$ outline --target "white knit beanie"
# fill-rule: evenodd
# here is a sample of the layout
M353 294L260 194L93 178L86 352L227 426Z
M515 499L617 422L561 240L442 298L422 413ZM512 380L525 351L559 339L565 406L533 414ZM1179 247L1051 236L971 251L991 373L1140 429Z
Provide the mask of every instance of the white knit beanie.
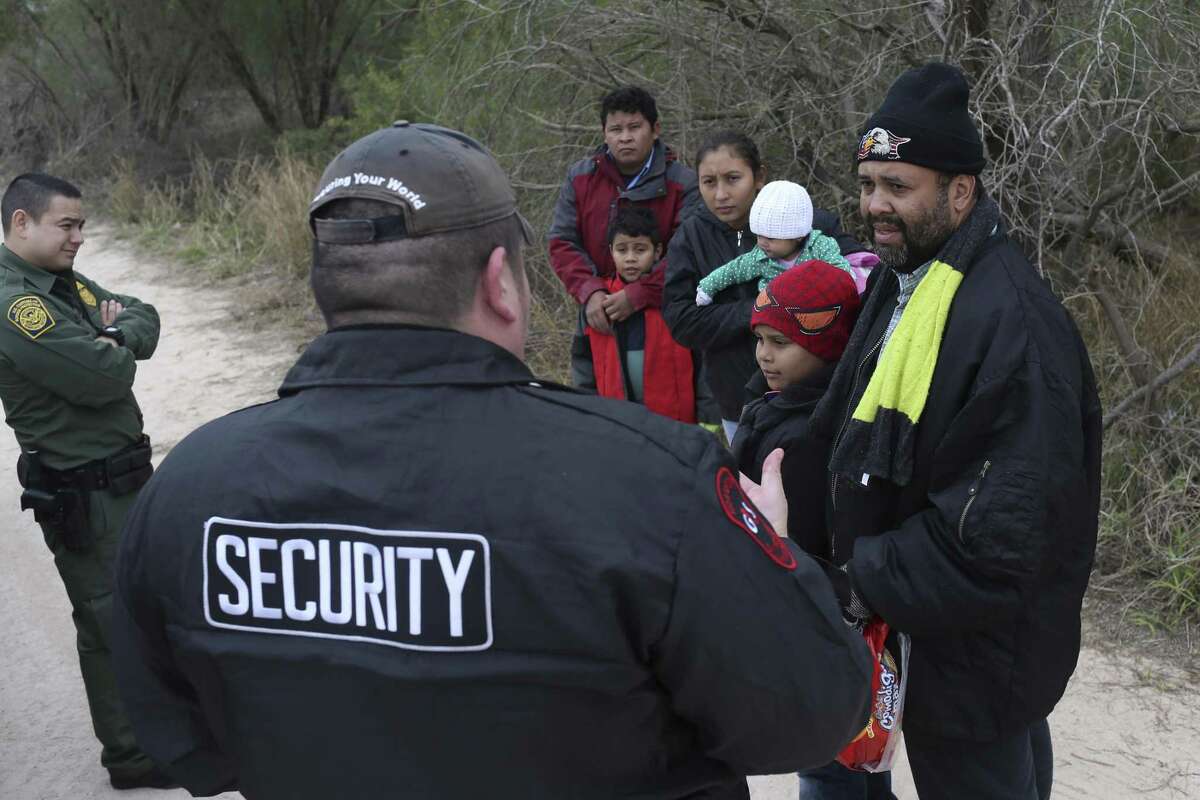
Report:
M762 188L753 203L749 220L750 230L754 234L774 239L801 239L809 235L812 229L813 208L809 194L803 186L789 181L772 181Z

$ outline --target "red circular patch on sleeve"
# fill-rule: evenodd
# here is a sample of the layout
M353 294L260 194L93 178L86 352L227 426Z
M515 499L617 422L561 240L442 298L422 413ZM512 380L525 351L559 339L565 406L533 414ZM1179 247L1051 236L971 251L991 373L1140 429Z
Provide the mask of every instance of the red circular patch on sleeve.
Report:
M724 512L730 521L747 533L754 542L778 565L789 570L794 569L797 563L794 556L783 540L754 505L742 489L736 476L728 467L720 467L716 477L716 487L718 499Z

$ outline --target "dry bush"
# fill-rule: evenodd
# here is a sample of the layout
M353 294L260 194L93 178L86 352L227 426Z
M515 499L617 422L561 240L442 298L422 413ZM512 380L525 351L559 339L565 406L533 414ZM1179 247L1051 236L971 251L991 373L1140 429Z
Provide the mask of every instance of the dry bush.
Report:
M237 278L245 283L245 300L259 323L284 319L310 332L316 331L316 312L306 284L312 244L306 225L307 207L321 170L281 148L274 157L214 161L197 152L193 155L191 173L187 179L149 188L138 175L132 161L119 161L108 194L107 212L144 244L166 252L191 265L202 267L214 278Z
M1200 370L1191 369L1162 388L1149 406L1141 403L1106 429L1102 478L1103 498L1097 562L1092 582L1093 598L1114 613L1107 615L1112 623L1134 621L1148 628L1189 632L1200 616ZM1130 266L1094 245L1086 256L1110 288L1120 313L1131 321L1132 335L1147 347L1156 363L1177 363L1195 343L1196 320L1200 319L1200 271L1194 268L1198 254L1194 246L1176 246L1170 259L1158 271ZM1132 385L1123 352L1110 332L1107 314L1093 293L1081 292L1065 299L1083 330L1109 412L1128 393ZM1177 217L1159 222L1163 241L1172 241L1167 230L1188 223Z

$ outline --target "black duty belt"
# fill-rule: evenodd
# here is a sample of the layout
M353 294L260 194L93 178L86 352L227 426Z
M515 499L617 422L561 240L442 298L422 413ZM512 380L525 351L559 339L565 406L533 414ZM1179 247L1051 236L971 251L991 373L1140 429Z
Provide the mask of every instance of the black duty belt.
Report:
M19 463L18 474L23 486L48 490L73 489L82 491L111 490L117 494L124 494L139 488L148 480L153 471L151 464L152 449L148 437L143 434L137 442L106 458L98 459L68 470L55 470L39 464L33 470ZM21 461L33 460L29 454L22 454Z

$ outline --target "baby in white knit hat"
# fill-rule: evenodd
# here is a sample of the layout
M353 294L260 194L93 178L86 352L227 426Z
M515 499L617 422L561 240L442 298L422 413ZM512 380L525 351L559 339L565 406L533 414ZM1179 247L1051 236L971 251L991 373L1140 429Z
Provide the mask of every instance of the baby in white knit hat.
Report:
M757 237L757 247L716 269L699 281L695 304L702 306L710 304L717 293L733 285L757 279L759 291L763 290L771 280L792 266L812 260L824 261L851 273L850 264L842 255L837 241L812 227L813 205L804 186L788 181L773 181L765 185L754 200L749 217L749 228Z

